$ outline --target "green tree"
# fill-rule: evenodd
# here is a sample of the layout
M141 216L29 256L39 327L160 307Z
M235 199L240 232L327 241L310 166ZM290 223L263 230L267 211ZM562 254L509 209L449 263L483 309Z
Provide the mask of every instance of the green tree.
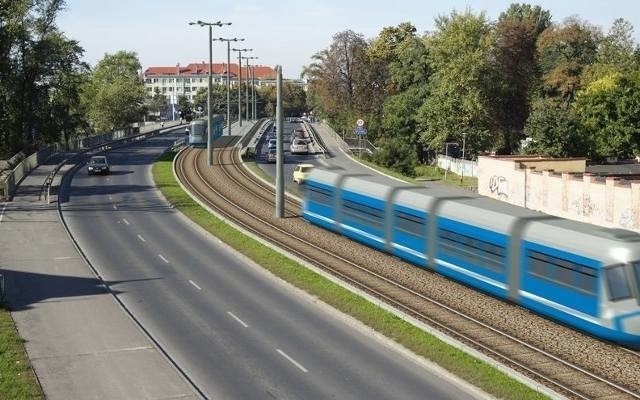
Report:
M212 101L211 108L213 114L221 114L226 116L227 102L226 85L214 85L212 87ZM205 116L207 112L207 88L199 88L193 100L193 108L196 110L200 108L204 113ZM237 114L237 92L232 89L230 93L232 101L231 105L236 105L235 109Z
M93 71L90 79L84 87L82 97L83 103L87 111L87 115L93 129L99 132L105 132L123 128L129 124L141 120L144 110L144 104L146 93L143 83L137 72L142 68L135 52L120 51L112 55L106 54Z
M428 38L429 60L433 73L428 85L429 95L418 111L418 117L421 140L426 147L436 151L444 148L444 143L454 141L461 143L466 132L467 154L473 155L478 152L496 147L498 141L490 135L491 119L490 87L493 83L490 55L494 41L494 35L490 24L483 14L475 15L468 10L463 13L454 12L449 16L442 16L436 19L436 32Z
M152 95L151 95L146 98L146 107L150 113L155 116L162 117L167 105L167 100L165 96L161 93L159 88L156 87Z
M537 44L537 50L539 54L539 63L542 73L542 87L544 96L561 97L568 103L573 99L574 95L581 87L581 80L583 71L596 60L598 45L601 34L598 28L576 18L569 18L561 25L552 25L539 36Z
M551 24L550 13L538 7L525 4L512 4L506 12L502 13L496 26L496 39L493 51L493 61L495 81L491 87L493 93L490 97L494 103L491 108L493 130L503 137L498 149L500 153L510 154L517 150L519 141L522 137L525 122L529 114L529 100L539 78L536 55L536 42L540 34Z
M537 100L533 105L531 114L527 120L525 130L530 141L528 145L521 150L526 154L535 154L552 157L589 156L588 152L591 147L588 136L581 133L579 127L579 122L572 108L567 108L561 99L546 98Z
M591 156L597 159L613 156L624 158L640 155L640 71L636 70L621 74L616 72L593 82L577 94L575 105L581 125L581 131L590 137L593 145Z
M86 71L86 65L80 61L83 51L76 41L69 40L59 31L55 24L56 17L65 4L62 0L42 0L36 1L16 0L0 2L0 156L9 156L20 150L29 150L37 143L44 143L58 140L61 133L63 136L72 135L83 126L82 111L77 100L79 87Z
M364 71L367 64L366 53L368 45L363 36L352 31L348 30L334 35L332 44L326 49L317 53L311 58L315 61L304 69L303 76L308 78L308 85L313 97L321 100L315 104L322 108L313 110L316 115L321 115L327 118L337 130L352 129L360 113L356 108L357 102L359 83L359 73Z

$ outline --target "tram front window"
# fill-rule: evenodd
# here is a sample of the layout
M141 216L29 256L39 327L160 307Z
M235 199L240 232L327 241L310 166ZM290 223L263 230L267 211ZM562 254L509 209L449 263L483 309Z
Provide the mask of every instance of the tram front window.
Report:
M636 292L640 295L640 261L636 261L631 263L634 272L636 285L637 285ZM639 296L639 299L640 301L640 297Z

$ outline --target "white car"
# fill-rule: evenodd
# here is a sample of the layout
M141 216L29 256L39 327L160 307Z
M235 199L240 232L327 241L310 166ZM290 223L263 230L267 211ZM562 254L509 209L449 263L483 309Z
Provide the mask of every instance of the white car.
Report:
M305 139L295 138L292 142L290 146L290 150L292 154L307 154L308 152L308 147L307 142Z
M299 184L303 183L311 171L314 167L314 165L312 164L298 164L295 168L293 174L293 181Z

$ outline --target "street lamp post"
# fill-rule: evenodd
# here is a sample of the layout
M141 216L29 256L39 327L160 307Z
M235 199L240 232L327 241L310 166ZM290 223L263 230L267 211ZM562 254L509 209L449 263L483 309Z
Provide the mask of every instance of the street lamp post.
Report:
M463 140L462 157L462 161L461 178L460 182L462 183L463 181L466 164L465 163L465 152L466 138L467 132L463 132L462 134L463 136Z
M219 21L212 23L204 22L199 20L195 22L189 22L189 25L209 26L209 56L208 79L207 111L208 112L207 139L208 166L213 166L212 143L212 115L211 111L212 95L212 27L215 26L231 25L231 22L224 22Z
M253 99L252 106L252 112L254 122L257 118L256 111L256 98L255 79L255 66L252 66L252 95Z
M227 41L227 67L226 71L227 77L227 120L228 135L231 136L231 122L230 117L231 119L230 102L230 42L232 41L236 42L246 40L243 38L219 38L211 40L215 41Z
M251 59L255 59L259 58L253 56L251 57L242 57L242 59L245 59L246 63L246 69L247 73L245 91L245 103L246 108L245 111L246 115L246 119L249 120L250 118L249 97L249 60Z
M242 125L241 102L241 85L242 79L241 66L242 68L241 61L242 57L241 59L242 52L253 51L253 49L246 49L248 48L241 49L237 49L233 48L232 50L236 52L238 52L238 68L239 72L238 77L238 118L240 128Z

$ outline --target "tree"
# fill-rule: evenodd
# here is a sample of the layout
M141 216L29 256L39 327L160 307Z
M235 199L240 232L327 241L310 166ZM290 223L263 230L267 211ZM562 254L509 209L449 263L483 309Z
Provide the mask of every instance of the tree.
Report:
M602 159L609 156L628 158L640 154L640 70L635 70L624 74L614 73L593 82L577 94L575 106L581 125L581 131L590 137L593 147L590 152L593 158Z
M211 103L212 114L222 114L226 115L227 103L226 86L222 85L212 85L212 105ZM196 109L201 109L206 116L207 110L207 88L199 88L193 100L193 107ZM232 90L230 93L232 101L231 106L237 105L237 92Z
M77 100L79 87L86 71L86 65L80 61L83 51L76 41L69 40L59 31L55 24L56 17L65 4L62 0L40 0L36 2L24 0L0 2L0 156L11 156L15 152L22 150L30 150L37 142L42 143L58 140L60 134L64 136L71 135L83 126L82 111Z
M93 129L99 132L104 132L122 128L134 122L139 121L144 113L143 107L146 96L144 85L137 72L142 68L135 52L120 51L112 55L106 54L93 71L90 80L83 88L82 100L87 111L87 115Z
M495 147L496 141L489 133L491 128L489 87L493 84L490 53L494 40L494 36L490 25L483 14L475 15L468 11L461 13L454 12L449 16L442 16L436 19L437 30L428 40L429 62L433 72L428 85L429 95L419 110L418 120L422 143L427 147L434 150L443 149L445 142L455 141L462 142L463 133L467 133L467 154L471 155Z
M580 133L579 124L575 114L571 108L567 108L561 99L538 99L533 105L531 114L527 120L525 129L530 141L528 145L522 149L525 154L535 154L553 157L587 156L591 147L588 136Z
M329 48L317 53L312 57L314 62L304 69L303 76L309 78L309 91L321 101L316 104L322 108L313 110L317 114L323 114L337 129L351 127L357 118L356 101L358 84L356 83L358 71L365 71L367 44L362 35L349 30L334 34L332 43Z
M147 97L146 102L146 107L150 113L157 116L162 117L167 105L167 101L165 96L161 93L159 88L156 87L154 91L153 95Z
M537 43L537 50L539 54L539 65L542 71L543 93L546 96L561 97L568 103L572 101L574 95L581 87L581 76L586 67L592 64L596 59L598 44L601 33L597 28L575 18L569 18L561 25L552 25L541 34Z
M193 118L193 106L188 98L184 95L180 95L177 100L177 106L180 117L185 119L190 122Z
M551 24L550 13L537 6L532 6L525 4L512 4L506 12L502 13L496 26L496 41L492 53L495 81L492 86L493 94L489 97L495 101L491 108L493 130L501 134L502 138L498 151L509 155L515 151L522 136L525 122L529 114L529 103L532 92L539 79L536 55L536 42L540 34Z

